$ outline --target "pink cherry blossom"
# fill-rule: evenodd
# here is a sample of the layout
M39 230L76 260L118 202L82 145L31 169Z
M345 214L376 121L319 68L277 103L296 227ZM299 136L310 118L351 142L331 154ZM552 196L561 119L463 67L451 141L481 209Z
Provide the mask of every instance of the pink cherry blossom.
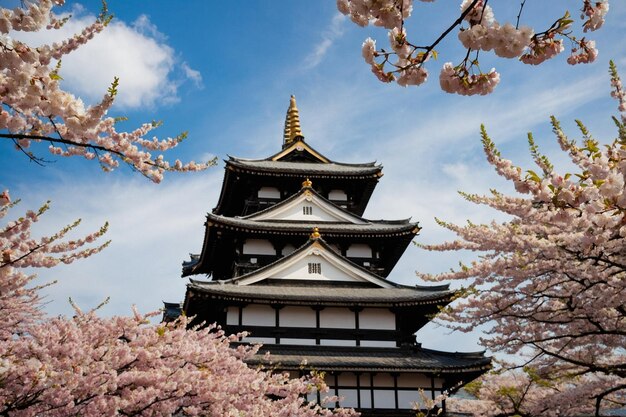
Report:
M572 65L575 65L581 63L589 63L594 62L598 55L598 51L595 47L595 41L587 41L583 39L579 42L578 46L573 49L571 55L568 57L567 62Z
M564 50L562 39L554 39L551 37L538 37L536 36L532 38L527 50L520 57L520 61L526 64L534 65L538 65L549 59L553 58Z
M371 65L375 64L374 58L377 56L376 47L376 43L372 38L367 38L362 46L362 55L366 62Z
M490 94L499 82L499 74L493 69L489 72L485 74L470 74L463 68L455 67L450 63L445 63L440 74L440 85L443 90L450 93L456 93L462 95L473 95L477 94L481 95Z
M371 23L389 29L390 49L376 49L376 42L369 37L362 46L362 53L365 60L379 80L386 83L396 80L400 86L419 85L426 81L427 73L425 62L431 57L436 55L438 44L458 27L458 39L468 51L463 61L454 68L465 68L460 74L445 67L440 76L440 86L445 92L465 95L490 94L501 79L497 72L491 71L485 74L477 69L478 58L469 59L471 51L492 52L501 58L518 58L525 64L538 65L562 52L564 38L577 45L567 60L569 64L590 63L596 59L598 52L593 41L579 40L573 29L573 21L567 10L546 29L540 30L521 24L520 19L515 22L497 22L492 7L495 3L482 0L461 0L460 15L448 28L442 28L441 34L425 34L423 30L417 33L419 38L429 37L434 40L429 44L422 41L416 43L410 40L407 34L407 22L413 10L413 0L384 0L380 1L362 0L337 0L338 11L360 26L367 26ZM609 0L582 0L582 32L597 30L602 26L609 9ZM521 17L526 2L516 5L503 2L499 7L515 7L516 14ZM423 4L432 0L422 0Z
M420 274L423 278L433 280L463 280L467 288L453 307L446 310L439 320L460 331L470 331L483 324L489 329L481 342L486 348L518 357L519 363L503 365L504 369L519 370L485 376L477 392L480 402L450 401L460 406L458 411L471 411L475 416L514 415L543 416L570 415L595 415L624 403L626 396L626 358L623 348L626 344L626 254L624 237L626 233L626 121L622 112L616 139L605 146L593 139L585 126L578 122L582 137L579 142L569 139L556 119L552 117L552 126L558 143L577 169L572 173L558 173L529 134L530 152L538 168L537 172L518 167L501 155L483 127L481 132L487 160L500 176L512 182L521 196L507 196L495 190L488 196L462 194L468 201L489 206L510 216L509 221L459 225L437 221L459 237L454 241L421 247L435 251L466 250L478 252L481 257L455 271L438 275ZM624 91L615 66L611 63L612 96L619 101L619 110L623 109ZM455 80L454 67L448 65L450 84Z
M605 16L608 12L609 8L609 4L608 1L604 0L592 2L591 0L584 0L583 5L581 19L588 18L584 23L584 32L590 31L594 31L600 28L603 24L605 20Z
M258 347L238 343L245 334L228 336L214 326L190 327L190 320L186 316L170 324L151 324L149 319L157 313L141 314L135 310L130 317L99 318L95 311L83 312L76 305L74 317L46 317L42 311L41 285L33 285L35 276L23 272L25 268L53 267L61 262L68 263L93 255L109 244L90 245L105 234L107 226L82 238L69 240L66 235L78 226L79 221L65 227L53 235L39 238L31 237L31 228L48 209L47 203L37 211L29 210L17 220L9 221L0 230L0 397L0 415L15 417L64 417L70 415L93 417L106 415L251 416L349 417L357 415L352 409L325 409L320 404L306 402L305 394L312 391L326 392L327 388L320 373L294 379L289 375L247 366L243 361L257 351ZM5 190L0 201L0 218L4 217L14 205Z
M61 1L41 0L37 2L26 2L24 8L0 9L0 119L0 138L12 141L16 148L36 162L43 165L44 159L36 155L32 149L44 144L51 144L48 148L52 154L60 156L79 156L89 159L97 159L104 170L109 171L118 167L120 162L124 162L156 183L161 180L165 171L199 171L213 165L214 161L201 164L192 163L171 165L159 155L154 156L148 150L164 152L178 145L187 135L182 134L174 138L149 140L144 137L160 124L156 123L144 124L130 132L118 132L113 118L106 116L113 103L117 90L118 79L112 80L112 85L98 104L86 107L82 101L60 87L58 69L50 66L52 60L57 60L77 49L105 29L111 17L105 10L95 22L71 38L61 42L33 47L7 37L9 31L36 31L47 27L52 29L60 27L60 22L54 17L53 6L62 4Z

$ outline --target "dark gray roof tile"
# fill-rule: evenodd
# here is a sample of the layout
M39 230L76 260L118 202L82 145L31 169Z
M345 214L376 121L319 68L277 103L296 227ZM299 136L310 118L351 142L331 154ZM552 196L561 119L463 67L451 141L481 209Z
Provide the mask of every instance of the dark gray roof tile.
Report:
M222 298L273 302L280 301L306 305L311 304L339 305L352 304L375 306L402 305L417 305L447 303L454 293L445 286L427 287L417 287L399 286L395 288L356 288L351 286L327 284L322 286L313 284L307 285L240 285L215 281L207 282L191 280L188 286L190 290Z
M308 368L324 370L384 371L415 372L438 372L449 373L485 370L490 367L490 358L484 356L484 352L468 353L450 353L426 349L416 346L396 348L313 346L263 345L258 354L246 361L252 364L271 364L283 369L299 369L304 362ZM270 361L263 356L270 351Z
M282 173L313 176L318 175L338 175L361 176L374 176L381 172L382 167L374 163L362 164L324 163L296 162L289 162L265 160L253 160L235 159L226 160L227 165L246 170Z
M304 233L310 233L313 227L318 227L321 234L336 233L367 234L407 234L414 235L413 231L418 227L418 223L412 223L408 220L388 221L370 221L366 224L343 223L333 222L323 222L317 221L313 222L293 221L261 220L251 220L239 217L229 217L208 213L207 220L229 226L251 230L268 231L266 230L276 231L291 232L291 234Z

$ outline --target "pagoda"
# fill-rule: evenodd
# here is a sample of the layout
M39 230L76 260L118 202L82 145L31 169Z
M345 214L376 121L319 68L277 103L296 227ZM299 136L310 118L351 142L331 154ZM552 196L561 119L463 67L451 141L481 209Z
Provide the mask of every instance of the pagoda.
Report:
M309 145L302 134L296 102L292 95L286 118L282 150L265 159L246 159L231 157L225 161L225 175L217 207L206 218L204 239L201 252L183 263L183 277L190 277L182 309L197 322L218 323L227 333L250 332L243 342L264 344L258 354L248 361L253 365L263 364L298 377L309 368L324 372L331 394L343 398L333 406L354 407L365 416L411 416L421 407L419 389L432 399L445 391L453 391L488 370L491 362L481 353L449 353L422 348L414 334L455 296L447 285L431 286L405 286L386 279L405 250L421 228L408 219L394 220L371 220L361 217L382 174L382 166L375 163L350 164L332 161ZM166 303L165 319L176 317L178 305ZM309 400L320 400L320 393L312 393ZM270 351L269 362L264 353Z

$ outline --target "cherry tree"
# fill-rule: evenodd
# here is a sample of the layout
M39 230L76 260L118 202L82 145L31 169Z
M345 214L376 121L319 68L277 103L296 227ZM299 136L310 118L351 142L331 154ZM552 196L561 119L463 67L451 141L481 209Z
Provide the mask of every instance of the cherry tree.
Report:
M453 308L444 311L442 317L455 329L469 331L486 324L490 329L480 342L489 349L522 358L525 362L507 367L526 367L541 385L552 387L553 395L544 395L543 404L558 404L561 415L577 414L578 408L567 409L567 404L573 404L597 415L604 409L625 405L626 399L626 243L626 93L614 66L611 62L612 96L618 100L622 118L614 118L619 134L610 144L601 145L578 120L583 143L568 139L556 118L552 119L553 131L562 150L568 154L576 169L573 173L559 174L546 156L541 154L530 133L530 151L540 171L523 171L501 155L482 126L481 135L487 159L499 175L512 182L516 191L527 196L507 196L495 190L488 196L461 194L470 202L491 207L510 216L512 220L502 223L456 225L437 220L441 225L458 235L457 240L441 244L422 246L428 250L443 251L469 250L482 253L479 259L454 271L438 275L421 275L427 280L472 280ZM534 415L552 415L556 407L540 412L535 409Z
M231 344L239 341L244 334L228 336L213 326L191 328L186 316L167 324L150 324L149 318L157 313L142 315L135 311L132 317L99 318L94 311L84 312L75 306L75 316L47 318L42 311L41 286L33 285L34 275L25 274L24 269L51 267L93 255L109 245L95 243L107 230L106 224L99 230L82 238L69 239L67 235L77 227L79 222L66 226L53 235L41 238L31 237L31 228L49 208L47 204L37 211L30 210L17 219L6 223L0 230L0 315L0 416L66 416L71 415L94 416L110 415L141 416L155 415L268 416L354 416L354 411L347 409L331 410L306 400L306 394L315 390L326 391L322 375L314 375L292 380L289 375L248 367L244 360L257 352L258 346L240 345L234 349ZM6 191L0 197L0 218L4 217L14 205Z
M571 65L594 62L598 53L594 41L576 34L573 27L574 21L567 10L548 27L541 30L521 25L527 0L519 0L515 22L499 22L488 0L462 0L458 16L440 35L432 35L432 41L411 41L405 24L413 12L413 0L337 0L338 10L360 26L366 26L371 23L389 30L389 49L378 49L375 40L369 38L363 43L361 55L379 80L386 83L396 81L400 86L419 85L427 80L428 72L425 66L430 59L438 57L437 48L441 42L458 27L458 39L467 51L459 63L445 62L439 76L440 86L445 92L466 95L484 95L492 92L501 79L495 69L485 72L481 70L478 59L481 52L492 52L500 58L518 58L523 64L538 65L564 51L564 41L569 41L571 52L566 61ZM608 0L579 0L583 34L601 28L609 8ZM510 10L515 7L506 2L500 2L501 11ZM427 5L421 5L418 13L427 13ZM420 38L427 38L430 34L418 33ZM421 0L422 3L429 3L435 0Z
M87 42L103 30L111 20L105 4L101 13L95 22L73 37L62 42L35 48L8 36L13 31L37 31L45 28L51 30L60 28L67 19L59 19L53 12L53 8L63 4L64 0L41 0L36 2L27 2L25 7L11 10L0 7L0 138L12 141L16 149L22 152L34 162L43 164L46 160L31 149L37 146L48 144L49 153L60 156L77 156L97 160L105 171L114 169L124 162L153 181L160 182L165 171L199 171L213 165L215 161L199 164L192 161L186 164L178 160L171 164L160 155L153 155L151 151L162 152L173 148L186 138L186 133L162 140L145 137L160 124L158 122L146 123L129 132L119 132L115 124L121 120L107 116L117 93L118 79L113 79L110 87L98 104L87 107L81 99L61 88L61 59Z

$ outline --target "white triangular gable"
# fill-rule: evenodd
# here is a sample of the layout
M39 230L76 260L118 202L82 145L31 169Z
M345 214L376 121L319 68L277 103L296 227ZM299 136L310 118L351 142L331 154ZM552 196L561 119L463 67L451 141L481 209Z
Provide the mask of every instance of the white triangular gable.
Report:
M247 285L257 283L266 279L303 280L308 281L328 281L351 282L371 283L384 288L393 288L392 284L356 266L317 241L297 253L287 257L273 265L249 274L235 281L240 285Z
M331 161L304 142L302 138L297 140L292 144L269 158L274 161L279 161L285 159L285 157L292 153L297 152L306 152L321 163L330 163Z
M336 222L358 224L368 224L364 220L343 210L309 190L306 190L292 200L280 203L260 213L246 217L251 220L287 220L311 222Z

